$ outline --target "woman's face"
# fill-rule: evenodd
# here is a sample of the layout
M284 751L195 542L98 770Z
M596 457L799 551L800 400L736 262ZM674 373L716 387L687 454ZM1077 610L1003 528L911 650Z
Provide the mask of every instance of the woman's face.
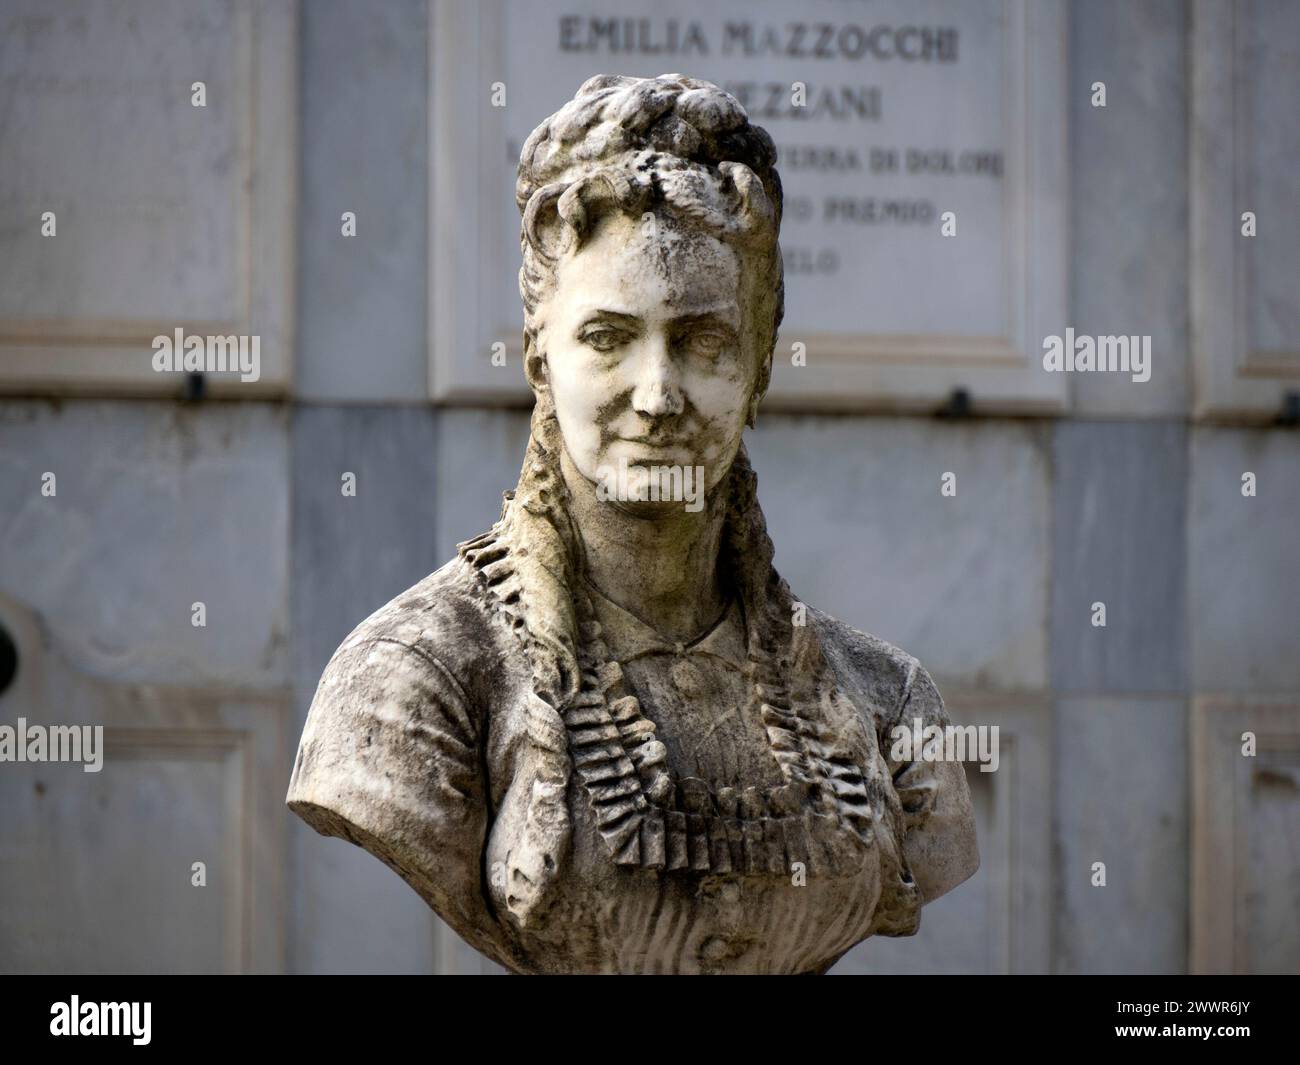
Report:
M669 217L653 215L653 224L612 212L604 216L580 250L558 263L555 287L538 311L538 346L545 356L545 381L533 383L550 389L568 454L575 467L591 481L602 481L624 464L628 467L702 467L706 491L724 479L738 450L760 365L760 337L742 279L742 261L737 250L696 228L684 227Z

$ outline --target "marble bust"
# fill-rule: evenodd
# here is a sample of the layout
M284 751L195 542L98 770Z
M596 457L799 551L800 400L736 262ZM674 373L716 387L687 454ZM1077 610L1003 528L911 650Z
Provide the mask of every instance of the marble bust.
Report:
M598 75L530 135L519 160L525 373L536 399L521 474L492 530L459 545L457 557L363 621L328 662L309 712L290 782L287 804L318 831L357 843L393 868L470 945L514 972L820 973L867 936L914 934L923 907L974 874L979 859L965 771L959 762L893 760L889 735L900 722L949 723L933 680L911 655L797 601L777 572L743 439L767 387L785 295L778 235L783 201L773 142L732 97L710 83L675 74L652 79Z

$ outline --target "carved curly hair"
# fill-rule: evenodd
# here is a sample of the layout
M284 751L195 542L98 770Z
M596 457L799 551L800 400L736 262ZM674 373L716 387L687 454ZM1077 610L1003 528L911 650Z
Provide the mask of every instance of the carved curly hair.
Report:
M766 390L772 349L784 311L784 275L778 239L784 201L774 145L766 131L750 122L740 102L714 84L671 73L653 79L601 74L586 81L572 100L533 131L520 153L515 199L522 214L520 291L525 309L525 350L536 344L536 309L552 286L558 256L581 246L602 213L613 209L638 217L648 211L666 211L725 242L742 247L759 271L757 284L772 321L763 350L758 394Z

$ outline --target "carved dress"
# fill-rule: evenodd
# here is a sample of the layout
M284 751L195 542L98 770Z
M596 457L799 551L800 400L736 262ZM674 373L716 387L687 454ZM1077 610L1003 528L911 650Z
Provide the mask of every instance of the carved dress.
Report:
M291 808L322 833L351 840L390 864L469 944L516 972L820 973L867 936L914 934L923 902L913 866L953 860L940 850L959 838L974 853L968 790L960 764L890 761L889 730L897 723L947 724L939 693L914 658L814 610L790 631L786 674L771 673L760 650L747 647L743 603L734 598L716 624L688 644L672 644L586 583L575 596L582 633L582 689L563 717L570 772L563 794L568 846L557 862L548 855L530 878L522 850L536 773L527 730L532 677L512 618L481 573L491 536L463 545L461 555L364 621L338 649L322 677L302 738L287 798ZM809 676L814 643L835 684L783 687L780 676ZM514 892L539 877L546 881L543 905L525 909Z

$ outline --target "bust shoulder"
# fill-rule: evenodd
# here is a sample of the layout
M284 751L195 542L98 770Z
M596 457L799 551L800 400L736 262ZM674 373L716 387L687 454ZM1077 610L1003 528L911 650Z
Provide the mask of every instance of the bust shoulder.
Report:
M929 675L914 656L877 636L860 631L822 611L808 606L808 615L812 621L823 652L845 691L858 707L873 717L877 731L882 733L897 721L902 706L915 694L929 696L931 689L936 699L938 694Z
M920 758L895 758L890 737L894 728L919 718L923 726L945 727L951 723L941 695L929 673L914 656L877 637L860 631L818 610L808 608L824 653L846 694L875 728L893 784L901 803L906 829L904 851L925 903L931 902L976 873L979 864L974 815L964 767L960 762L930 762Z
M483 903L480 861L487 831L488 785L481 768L491 691L514 666L508 651L509 631L494 621L469 568L458 557L393 599L359 624L334 653L324 671L308 713L286 797L287 805L321 834L341 837L369 850L405 878L457 933L492 958L503 961L493 919Z
M411 653L402 657L414 663L422 662L442 672L472 707L483 708L494 686L493 665L506 665L510 657L510 634L497 619L472 568L461 557L456 557L366 617L344 640L325 669L322 685L333 670L344 667L344 659L355 657L349 653L362 645L389 644Z

